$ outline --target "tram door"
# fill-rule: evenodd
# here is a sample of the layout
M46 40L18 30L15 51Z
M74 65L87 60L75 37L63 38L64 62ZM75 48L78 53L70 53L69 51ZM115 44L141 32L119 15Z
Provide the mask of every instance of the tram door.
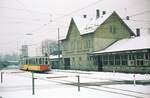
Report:
M70 58L64 58L64 62L65 70L66 70L70 69Z
M102 71L102 56L98 56L98 71Z

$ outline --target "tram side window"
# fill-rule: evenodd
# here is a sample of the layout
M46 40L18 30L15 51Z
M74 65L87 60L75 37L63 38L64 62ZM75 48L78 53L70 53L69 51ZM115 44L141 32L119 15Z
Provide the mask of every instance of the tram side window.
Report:
M24 64L22 59L21 61L20 59L20 64Z
M33 57L31 60L32 65L33 64L35 64L35 59Z
M48 64L48 58L45 58L45 64Z
M44 58L42 58L42 64L44 64Z
M39 58L35 58L35 63L38 64L39 64L38 59Z
M41 58L39 58L39 64L41 64Z
M25 60L21 60L21 64L25 64Z
M28 64L28 60L26 58L25 60L25 64Z
M31 64L31 59L29 59L29 64Z

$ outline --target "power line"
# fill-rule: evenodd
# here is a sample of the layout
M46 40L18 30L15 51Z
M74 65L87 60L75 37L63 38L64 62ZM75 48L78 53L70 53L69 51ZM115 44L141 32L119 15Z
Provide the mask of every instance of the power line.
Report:
M128 17L133 17L145 14L150 13L150 10L146 10L148 11L145 11L131 15Z
M30 10L27 10L19 8L14 8L8 7L0 6L0 9L6 9L18 11L26 11L33 14L34 13L42 15L52 15L50 13L42 12Z
M97 0L97 1L83 7L73 11L64 15L60 17L56 18L57 20L71 15L75 13L79 12L85 9L95 5L104 0Z
M63 16L56 18L57 20L68 16L74 13L76 13L82 10L90 7L100 2L100 1L104 1L103 0L99 0L93 3L83 7L79 9L73 11L67 14L66 14ZM50 23L47 23L45 24L39 28L38 28L33 32L37 31L44 26L46 26ZM24 6L20 1L19 2L20 4ZM53 21L51 22L55 22L57 21ZM16 0L17 2L19 1L17 0ZM24 8L24 10L25 10L25 9ZM27 11L28 11L28 10L27 9Z
M59 19L62 19L63 18L71 15L75 13L80 12L80 11L95 5L99 3L100 1L104 1L103 0L99 0L95 2L93 2L93 3L78 9L71 12L60 17L57 17L55 21L51 21L54 22L55 22ZM32 11L27 9L22 2L21 2L17 0L16 0L18 3L24 7L24 9L20 9L28 12L32 12ZM131 17L142 14L150 12L150 10L148 11L146 11L129 16ZM42 26L41 28L48 25L50 23L46 23L43 25ZM37 28L36 31L39 31L39 28ZM40 21L38 20L32 20L35 21ZM138 21L136 20L131 20L134 21ZM145 22L146 22L146 21L145 20ZM149 21L148 20L148 22L149 22Z
M104 0L97 0L97 1L92 3L88 5L73 11L64 15L60 17L57 17L55 21L51 21L54 22L55 22L59 19L61 19L65 17L70 16L70 15L75 13L80 12L80 11L95 5Z
M31 14L32 14L32 11L31 11L27 8L26 7L20 0L15 0L23 7L24 11L25 11Z
M5 16L0 16L1 18L12 19L17 20L21 20L28 21L26 20L33 21L37 21L35 22L40 21L42 20L38 18L33 19L35 18L23 18L17 17Z
M131 21L142 22L146 22L150 23L150 20L138 20L134 19L130 19L127 21Z

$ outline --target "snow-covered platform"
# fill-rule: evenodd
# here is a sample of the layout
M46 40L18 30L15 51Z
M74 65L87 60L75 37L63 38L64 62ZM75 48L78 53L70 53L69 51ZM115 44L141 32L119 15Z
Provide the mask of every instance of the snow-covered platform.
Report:
M62 70L52 70L52 71L45 74L38 73L34 73L35 83L35 95L32 95L32 73L30 72L25 72L18 70L12 69L8 69L10 70L1 70L2 73L3 71L3 83L0 84L0 97L5 98L101 98L131 98L150 98L150 75L148 74L127 74L121 73L101 72L94 72L78 71L68 70L70 71ZM80 77L80 91L78 91L78 80L77 76L79 75ZM134 84L134 80L136 80L135 82Z

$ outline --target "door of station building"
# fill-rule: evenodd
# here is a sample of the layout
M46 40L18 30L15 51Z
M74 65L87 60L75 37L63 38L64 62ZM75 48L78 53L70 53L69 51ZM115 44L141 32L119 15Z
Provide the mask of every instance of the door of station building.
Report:
M97 57L98 63L98 71L102 71L102 57L101 56L97 56L98 58Z
M70 68L70 58L64 58L64 64L65 70L69 70Z

